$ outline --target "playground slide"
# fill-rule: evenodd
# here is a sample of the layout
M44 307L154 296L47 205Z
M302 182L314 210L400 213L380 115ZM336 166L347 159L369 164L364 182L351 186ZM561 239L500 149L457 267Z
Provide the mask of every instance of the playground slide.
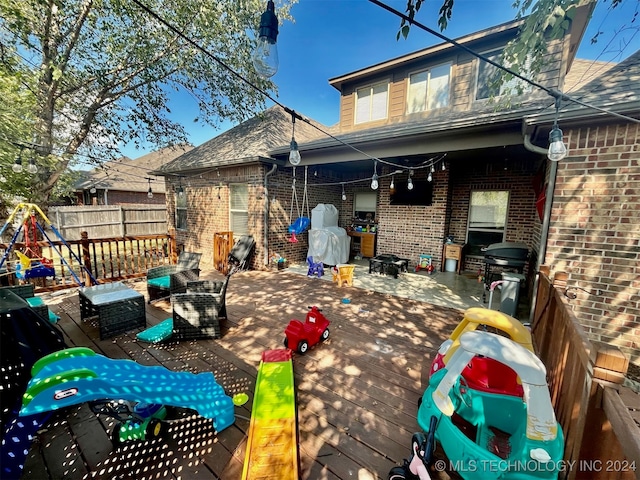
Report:
M214 427L219 432L234 423L234 405L232 400L216 382L212 373L193 374L189 372L174 372L160 366L143 366L131 360L115 360L96 354L90 348L78 347L55 352L37 361L32 368L32 378L23 397L20 416L32 415L91 401L108 399L150 403L194 409L202 416L213 420Z
M243 480L255 479L298 480L298 462L295 394L291 350L281 349L263 352L256 383L248 441L242 477Z

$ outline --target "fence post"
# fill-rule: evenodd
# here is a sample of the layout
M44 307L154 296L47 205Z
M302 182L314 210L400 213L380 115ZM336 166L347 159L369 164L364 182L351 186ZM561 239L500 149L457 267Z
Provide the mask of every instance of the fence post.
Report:
M85 267L82 272L85 285L92 285L91 276L88 274L91 270L91 263L90 250L89 246L90 244L87 231L81 231L81 245L83 266Z
M169 228L169 233L168 231L169 238L170 264L177 264L177 260L178 256L177 252L176 233L175 228Z

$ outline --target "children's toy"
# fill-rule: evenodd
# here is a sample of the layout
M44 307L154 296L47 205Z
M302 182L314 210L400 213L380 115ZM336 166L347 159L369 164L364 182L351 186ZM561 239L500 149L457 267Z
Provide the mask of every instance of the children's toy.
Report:
M213 420L213 424L218 433L235 422L233 401L216 382L212 373L174 372L160 366L143 366L131 360L115 360L96 354L89 348L77 347L55 352L40 359L32 366L32 378L23 397L21 416L54 410L85 402L100 401L111 399L138 403L138 410L133 409L132 421L136 415L143 420L156 417L156 409L152 405L176 406L195 410L202 416Z
M445 367L451 357L460 346L460 336L466 332L475 330L479 328L501 333L528 350L533 352L532 340L530 331L518 320L503 313L479 307L473 307L466 310L463 318L446 341L442 343L432 363L430 370L430 375ZM462 375L471 388L493 393L500 393L522 397L523 393L522 385L513 369L491 358L481 357L475 357L463 371Z
M307 257L307 262L309 266L308 272L307 276L311 277L315 275L320 279L324 274L324 266L322 262L314 262L313 256Z
M405 459L402 467L393 467L389 473L388 480L411 480L415 479L422 480L431 480L428 468L432 460L435 449L435 430L437 422L437 417L432 416L428 436L421 432L413 433L411 445L411 455L408 461Z
M113 430L111 438L115 447L128 441L145 440L159 437L165 432L166 428L164 421L167 416L167 409L164 405L158 404L151 404L144 402L140 402L132 406L130 402L120 401L97 401L90 402L89 406L94 413L110 416L118 421Z
M281 480L295 480L299 478L298 464L295 392L291 350L279 349L263 352L257 376L243 472L241 480L262 479L271 478Z
M556 479L563 455L564 443L562 430L555 417L546 380L546 369L540 360L530 351L506 337L482 331L467 331L459 337L459 346L444 367L432 375L418 410L417 420L420 427L429 434L433 429L432 417L436 416L435 438L441 445L451 465L458 465L457 472L464 480L510 480ZM479 356L490 358L507 366L515 371L523 384L523 396L519 397L484 391L470 388L462 373L469 363Z
M338 264L332 268L332 278L333 282L337 282L338 286L342 287L343 283L349 286L353 286L353 276L355 269L355 265L347 264Z
M295 202L298 215L298 217L288 228L288 233L292 234L289 240L290 242L295 243L298 241L296 235L305 232L310 224L310 219L307 189L307 183L308 167L305 165L305 175L304 190L302 202L302 208L299 207L296 186L296 167L293 168L292 195L290 213L290 218L293 218L293 206ZM306 216L304 216L305 210L306 206Z
M418 264L416 265L415 270L417 272L421 270L425 270L429 274L433 273L434 269L432 263L432 259L431 255L421 254L419 258Z
M329 338L330 332L328 327L330 323L316 306L308 307L309 311L306 316L306 319L304 323L298 320L291 320L285 330L284 346L292 350L303 354L307 352L310 347Z

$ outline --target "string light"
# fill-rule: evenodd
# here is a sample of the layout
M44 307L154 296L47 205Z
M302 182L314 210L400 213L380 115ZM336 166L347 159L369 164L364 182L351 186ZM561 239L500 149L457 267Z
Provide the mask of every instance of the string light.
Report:
M377 161L375 161L374 164L374 172L371 178L371 189L376 190L378 189L379 185L377 170Z
M409 175L407 183L407 189L409 190L413 190L414 186L412 180L413 171L411 168L409 171Z
M256 47L252 56L253 65L257 72L264 78L269 78L277 72L279 66L279 62L277 46L278 24L278 20L275 14L275 8L273 0L268 0L267 6L265 11L262 15L259 30L259 35Z
M390 194L394 194L395 192L395 186L394 179L394 175L392 175L391 181L389 189Z
M151 180L150 178L147 178L149 186L147 196L149 199L153 198L153 194L152 189L150 184Z
M13 172L17 173L21 173L23 169L22 162L22 148L19 153L18 157L12 167Z
M553 126L549 135L549 141L548 158L552 161L559 161L566 157L567 151L566 147L563 142L563 132L558 126L558 117L561 99L561 97L557 95L555 106L555 116Z
M347 200L347 198L344 187L344 183L342 183L342 200L345 201Z
M299 152L297 143L295 140L295 121L296 117L295 114L292 114L292 139L290 144L290 148L289 161L291 164L295 166L300 164L301 160L300 152Z
M27 168L28 173L35 174L38 172L38 168L36 164L35 165L35 160L32 155L29 161Z

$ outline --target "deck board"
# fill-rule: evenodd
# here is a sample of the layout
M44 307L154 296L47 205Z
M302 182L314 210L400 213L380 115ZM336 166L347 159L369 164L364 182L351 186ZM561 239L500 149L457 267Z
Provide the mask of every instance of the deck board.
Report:
M221 339L147 344L136 339L139 329L102 341L95 321L80 321L77 294L63 294L52 299L48 306L61 317L59 325L69 346L86 346L111 358L130 358L144 365L162 365L174 371L211 372L229 396L242 392L249 394L249 402L236 409L236 423L216 434L210 421L186 409L177 409L165 438L113 447L109 438L115 421L107 417L94 415L86 405L55 414L33 443L23 476L25 480L92 478L181 479L241 479L257 371L263 350L283 347L284 329L292 318L303 320L309 305L318 305L330 322L330 340L311 349L305 356L294 355L300 467L302 479L386 479L389 469L408 457L412 432L420 430L415 419L419 399L425 388L432 355L460 320L462 311L325 282L283 271L277 272L239 272L230 279L227 295L228 319L223 322ZM146 306L147 328L171 316L171 303L165 300ZM146 293L144 280L128 283L141 293ZM218 272L207 272L204 278L219 278ZM435 479L448 479L447 474L434 474ZM343 296L349 296L351 304L342 304Z

